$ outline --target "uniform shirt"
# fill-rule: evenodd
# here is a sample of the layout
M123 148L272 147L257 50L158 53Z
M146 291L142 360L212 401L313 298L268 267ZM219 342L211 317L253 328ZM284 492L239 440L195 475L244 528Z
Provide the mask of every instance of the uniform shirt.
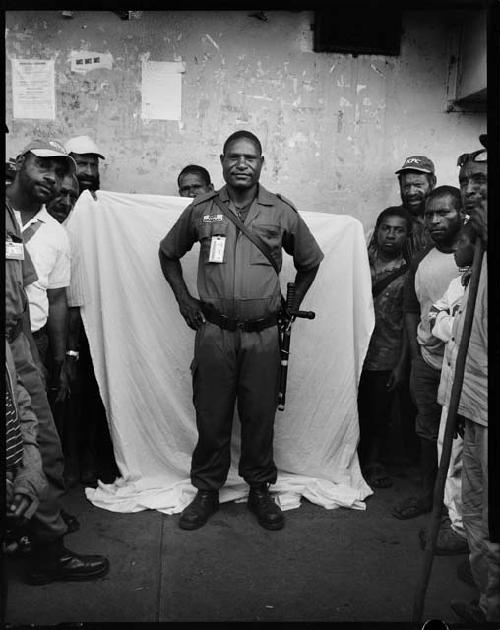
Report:
M217 193L221 202L231 207L227 190L224 186L218 193L212 192L199 197L185 209L173 227L160 243L160 249L167 258L178 259L191 249L195 242L200 241L200 251L198 269L198 291L200 300L215 307L226 316L241 320L262 318L278 312L280 308L280 286L279 279L273 267L261 251L223 215L213 199ZM308 271L318 266L323 258L323 254L308 227L293 206L259 185L257 195L249 209L244 224L267 245L280 270L282 262L282 248L292 256L296 270ZM212 236L225 236L223 263L208 262Z
M70 245L66 231L54 218L50 216L43 205L41 210L29 221L22 228L23 234L30 225L40 221L41 225L25 245L29 252L39 278L25 288L29 301L32 333L39 330L48 322L49 304L47 294L47 290L67 287L70 282Z
M432 335L428 316L432 306L445 292L451 280L460 273L454 259L453 253L443 253L434 246L417 255L412 261L405 284L404 295L404 312L418 314L420 319L417 329L417 341L420 346L422 357L426 363L435 369L440 370L442 365L444 350L444 343Z
M24 260L20 260L6 257L5 278L5 295L6 299L5 314L5 328L7 335L19 325L28 306L28 299L23 287L37 280L37 275L29 254L24 246ZM18 243L22 243L22 236L20 228L13 209L6 202L6 224L5 229L6 241Z
M406 274L402 274L396 278L373 298L375 314L375 325L365 359L363 369L371 371L381 371L394 369L401 356L404 326L403 315L403 292ZM402 257L394 261L394 265L378 274L375 270L375 263L376 257L370 256L370 265L372 280L372 285L392 274L397 269L404 265L406 261Z

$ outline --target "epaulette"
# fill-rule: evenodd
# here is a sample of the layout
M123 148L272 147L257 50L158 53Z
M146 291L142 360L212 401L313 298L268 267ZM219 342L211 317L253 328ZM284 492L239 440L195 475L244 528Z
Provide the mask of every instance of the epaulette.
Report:
M195 206L205 202L206 201L214 197L218 194L218 191L211 191L198 196L192 201L191 206Z
M279 193L276 193L276 195L279 199L290 207L293 211L298 212L298 211L291 201L289 200Z

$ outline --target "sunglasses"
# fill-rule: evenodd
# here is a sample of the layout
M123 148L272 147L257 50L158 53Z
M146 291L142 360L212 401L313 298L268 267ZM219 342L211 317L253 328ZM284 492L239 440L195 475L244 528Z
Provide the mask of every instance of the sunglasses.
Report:
M457 161L457 166L462 167L467 161L479 162L483 163L487 162L487 149L481 149L471 153L467 153L460 155Z

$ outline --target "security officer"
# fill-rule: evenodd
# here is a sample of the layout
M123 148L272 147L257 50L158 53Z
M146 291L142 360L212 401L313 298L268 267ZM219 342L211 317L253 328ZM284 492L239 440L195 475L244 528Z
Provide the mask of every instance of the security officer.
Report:
M23 244L22 235L16 213L22 210L38 210L58 192L65 172L74 168L74 164L61 144L53 140L37 142L29 151L23 151L17 160L15 181L6 189L6 335L14 358L16 369L31 398L32 406L38 421L38 440L44 472L48 482L48 489L30 523L30 529L33 535L33 551L27 577L30 583L43 584L58 580L90 580L104 575L109 569L109 561L101 556L81 556L63 546L63 537L69 530L62 514L61 498L65 490L63 475L63 459L61 447L47 398L42 378L32 354L32 347L36 348L31 338L27 295L23 287L36 280L36 273Z
M235 399L241 422L241 453L238 472L250 486L248 508L255 513L261 526L275 530L283 528L284 519L281 511L269 494L268 485L276 482L277 471L273 458L273 427L278 398L280 359L277 317L280 307L280 285L278 275L268 259L221 211L219 203L239 218L251 232L267 245L277 266L281 268L281 248L293 257L296 271L297 308L314 279L323 255L313 236L295 208L287 201L267 191L259 182L264 159L260 142L254 134L243 130L233 133L226 141L220 158L225 185L221 190L200 196L184 211L160 245L160 262L164 276L171 286L187 324L196 331L194 359L192 365L194 400L199 441L192 456L191 481L198 491L193 501L182 512L179 524L181 528L191 530L202 526L218 508L218 490L225 482L230 465L230 441ZM190 295L183 278L180 259L196 241L200 242L198 277L199 301Z

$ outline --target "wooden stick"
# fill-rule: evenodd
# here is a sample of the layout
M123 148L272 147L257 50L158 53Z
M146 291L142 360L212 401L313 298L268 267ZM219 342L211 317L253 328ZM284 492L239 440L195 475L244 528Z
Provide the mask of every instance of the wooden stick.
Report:
M457 356L454 376L444 434L442 451L433 494L433 508L429 520L429 532L427 545L425 550L421 574L417 585L414 602L412 620L416 622L421 622L425 598L432 566L440 523L445 484L450 461L456 423L456 418L462 389L466 360L482 263L483 251L481 240L478 236L475 242L473 260L464 323Z

